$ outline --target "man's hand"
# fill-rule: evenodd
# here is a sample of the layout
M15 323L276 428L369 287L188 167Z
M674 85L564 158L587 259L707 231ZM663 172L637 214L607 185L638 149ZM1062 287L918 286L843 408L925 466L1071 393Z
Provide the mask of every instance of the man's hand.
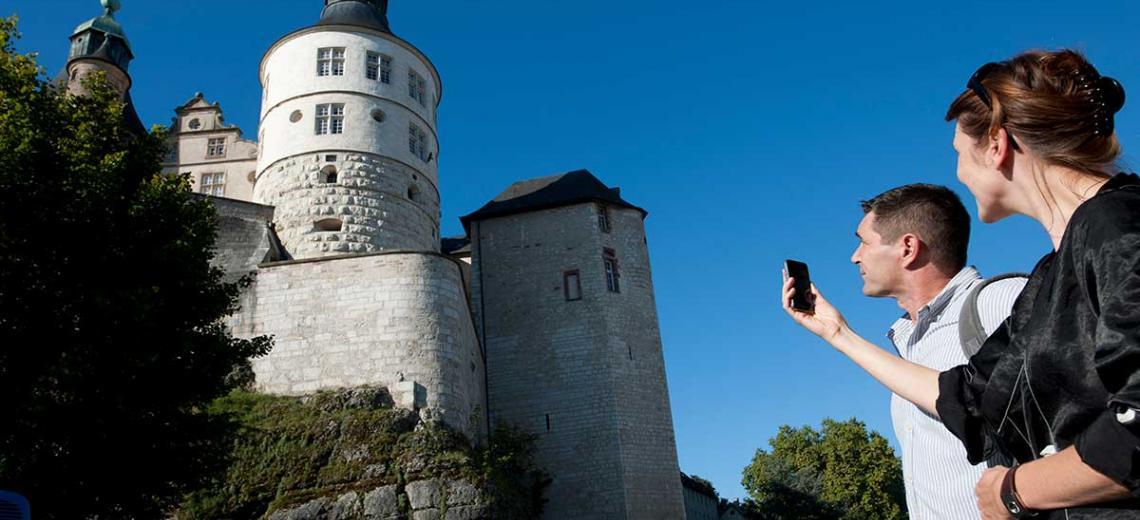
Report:
M807 312L791 308L791 300L795 294L794 279L788 277L783 286L781 305L794 321L831 344L844 330L848 330L848 326L842 315L819 293L813 283L811 287L812 293L809 298L814 304L815 312Z
M1013 518L1005 507L1001 498L1001 489L1003 481L1010 468L999 466L986 470L977 484L975 491L979 507L983 520L1009 520Z

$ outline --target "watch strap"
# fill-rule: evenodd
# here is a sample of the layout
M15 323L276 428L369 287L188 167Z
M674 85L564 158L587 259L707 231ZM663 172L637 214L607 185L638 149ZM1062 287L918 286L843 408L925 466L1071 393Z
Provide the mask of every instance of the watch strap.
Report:
M1002 502L1007 511L1016 519L1037 517L1038 511L1026 508L1017 491L1015 483L1015 475L1020 466L1020 464L1010 469L1006 474L1003 480L1000 493Z

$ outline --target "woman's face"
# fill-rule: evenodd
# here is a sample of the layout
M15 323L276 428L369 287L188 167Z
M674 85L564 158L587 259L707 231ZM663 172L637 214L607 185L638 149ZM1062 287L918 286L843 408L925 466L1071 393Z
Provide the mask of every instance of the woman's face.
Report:
M956 125L953 146L957 153L957 179L965 185L974 196L980 220L986 223L997 222L1013 213L1001 203L1007 194L1008 182L998 167L986 158L986 150L979 147L978 141L963 132L960 125Z

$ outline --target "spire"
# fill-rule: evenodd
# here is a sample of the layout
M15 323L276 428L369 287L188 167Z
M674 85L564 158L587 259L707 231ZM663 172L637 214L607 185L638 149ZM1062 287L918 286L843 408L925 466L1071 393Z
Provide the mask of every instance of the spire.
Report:
M87 21L76 27L71 37L72 45L68 61L80 58L97 58L110 62L125 72L133 56L124 29L114 18L114 14L121 9L121 0L100 0L104 10L103 14Z
M391 33L387 17L388 0L325 0L325 5L320 18L316 25L348 25L364 27Z

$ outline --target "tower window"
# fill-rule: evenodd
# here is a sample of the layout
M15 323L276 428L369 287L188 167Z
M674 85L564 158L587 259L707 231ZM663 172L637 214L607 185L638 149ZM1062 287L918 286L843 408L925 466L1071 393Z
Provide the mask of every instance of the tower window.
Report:
M207 157L224 157L226 153L226 141L224 137L222 138L208 138Z
M344 104L322 104L317 106L316 113L317 113L315 130L317 135L334 134L342 134L344 129Z
M391 72L392 58L388 56L373 52L366 53L366 78L372 80L378 80L382 83L386 84L390 84L391 80Z
M414 100L418 101L421 106L426 106L426 81L418 74L414 70L409 70L409 74L408 78L409 84L409 94Z
M322 48L318 50L317 76L344 76L344 68L345 48Z
M207 173L202 175L200 186L200 193L217 196L221 196L224 195L225 182L225 172L220 173Z
M410 201L415 202L419 202L420 196L420 190L414 185L408 187L407 193L407 197Z
M412 123L409 128L409 151L415 156L426 162L428 161L429 153L427 149L427 133Z
M598 205L598 222L599 228L602 233L610 233L611 229L608 207L602 205Z
M323 168L320 172L320 177L322 182L331 184L337 182L338 178L337 171L335 166L330 165Z
M620 293L620 275L618 267L618 261L615 252L611 249L605 248L603 255L603 259L605 271L607 290L614 293Z
M582 299L581 291L580 276L577 270L564 272L564 294L566 301L577 301Z

